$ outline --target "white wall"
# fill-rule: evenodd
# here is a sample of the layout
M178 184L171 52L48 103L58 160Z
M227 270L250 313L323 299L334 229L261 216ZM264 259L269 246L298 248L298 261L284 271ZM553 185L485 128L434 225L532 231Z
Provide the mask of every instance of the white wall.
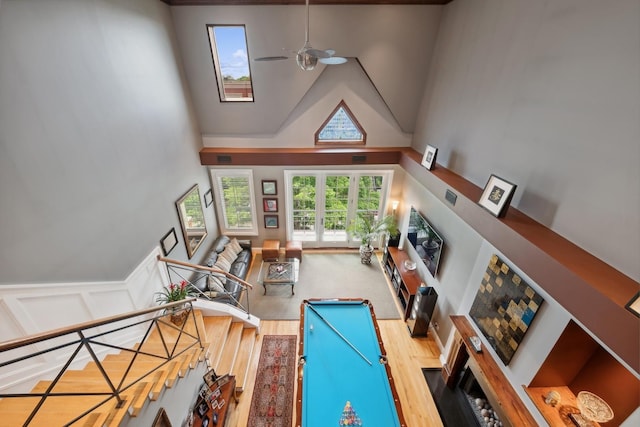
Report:
M483 242L481 236L457 216L452 214L451 210L411 175L404 173L404 180L402 202L400 208L402 219L400 226L402 233L401 246L413 260L417 260L417 271L425 284L434 287L438 295L437 307L431 320L439 325L437 332L438 338L442 343L446 343L453 326L448 316L460 313L460 305L467 290L468 282L472 272L473 262ZM439 268L435 278L431 276L426 267L420 260L414 248L406 239L409 213L411 206L421 213L438 232L444 242Z
M195 183L200 183L201 194L209 188L206 170L199 165L200 133L193 114L176 46L168 6L157 0L47 0L4 0L0 12L0 201L0 283L123 281L171 227L176 227L180 243L171 255L186 260L186 253L174 202ZM206 219L213 235L215 231L213 210L208 210Z
M445 6L428 81L412 145L422 153L428 143L439 148L438 161L482 188L492 172L518 185L513 204L527 214L634 279L640 281L640 167L640 30L640 2L633 0L606 2L591 0L528 1L524 0L455 0Z
M344 100L350 110L366 133L366 146L406 146L410 145L412 135L403 132L393 114L370 81L363 69L354 59L344 64L325 67L314 83L299 101L274 135L203 135L203 145L207 147L302 147L311 148L315 146L314 136L342 100Z
M27 336L149 307L156 304L154 294L160 291L163 285L170 283L165 265L156 261L161 252L158 246L139 262L134 271L121 281L32 284L8 284L0 287L0 320L4 326L0 330L0 342L23 338ZM16 387L26 392L31 389L35 381L55 374L67 360L70 354L70 349L66 348L61 351L46 353L17 364L3 367L0 371L0 384L3 391ZM139 340L141 332L134 327L110 336L110 343L123 345L130 340ZM0 358L4 361L51 347L52 343L44 346L37 344L21 349L3 352ZM88 361L86 352L80 352L78 362L84 362L79 367ZM56 343L60 344L71 339L56 339ZM93 333L105 332L104 328L98 327ZM95 349L100 352L99 346Z

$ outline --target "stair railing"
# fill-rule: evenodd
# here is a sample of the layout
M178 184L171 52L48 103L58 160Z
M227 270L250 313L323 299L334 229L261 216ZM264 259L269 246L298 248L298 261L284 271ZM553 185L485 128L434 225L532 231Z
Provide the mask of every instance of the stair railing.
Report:
M201 286L196 285L199 281L208 279L211 275L223 276L239 283L243 289L240 300L243 294L246 298L246 307L228 291L225 291L223 295L227 297L233 301L233 306L245 312L248 318L251 318L250 309L249 293L248 290L253 288L253 285L242 279L228 272L215 268L162 257L158 255L158 260L166 263L170 278L172 273L189 284L190 295L203 299L215 302L216 298L212 297L206 292L200 290ZM185 275L181 274L181 270L190 272L189 278Z
M6 393L0 391L0 399L8 399L39 398L23 425L28 427L47 399L53 397L92 396L104 396L104 398L81 413L65 425L71 425L113 399L117 401L116 407L120 407L124 402L122 394L179 356L197 347L200 352L204 350L192 305L196 298L188 298L183 300L79 324L0 343L0 357L5 360L12 350L25 354L0 362L0 369L32 359L35 360L44 354L67 349L70 354L44 392ZM55 387L74 362L82 362L81 350L89 355L86 361L93 361L109 389L109 392L87 392L80 390L76 392L56 392ZM132 357L120 381L115 381L109 375L98 355L102 351L98 348L115 350L130 353ZM143 332L138 345L133 349L108 342L109 334L120 334L130 328L134 328L133 333ZM148 356L158 361L157 367L149 367L148 372L127 377L139 356ZM145 344L153 332L157 332L161 343L162 351L152 352L145 350ZM187 317L178 327L168 319L175 310L183 310L187 312ZM107 331L94 331L102 327L108 327ZM37 351L26 350L30 346L35 346ZM184 327L189 325L193 325L193 331ZM65 340L70 340L61 344Z

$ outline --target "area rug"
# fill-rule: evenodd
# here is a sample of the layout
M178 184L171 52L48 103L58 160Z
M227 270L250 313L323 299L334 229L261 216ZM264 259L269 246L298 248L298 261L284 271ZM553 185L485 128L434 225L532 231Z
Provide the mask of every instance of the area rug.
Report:
M263 287L258 281L262 260L260 254L255 255L251 270L248 276L248 281L255 286L249 293L249 308L251 313L263 320L298 320L300 316L300 305L304 299L319 298L361 298L371 300L377 319L400 319L396 296L392 293L392 289L384 274L378 259L374 256L370 265L361 264L358 251L342 252L321 252L305 251L300 266L298 283L294 287L295 296L291 294L291 287L283 285L267 285L266 296Z
M292 426L293 398L295 375L295 367L297 335L264 335L262 343L262 347L259 360L248 420L248 427L288 427Z

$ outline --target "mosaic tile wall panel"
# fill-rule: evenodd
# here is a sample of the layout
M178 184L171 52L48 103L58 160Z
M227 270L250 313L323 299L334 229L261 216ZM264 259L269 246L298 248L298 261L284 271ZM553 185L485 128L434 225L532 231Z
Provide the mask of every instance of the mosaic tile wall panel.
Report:
M508 365L523 339L541 305L544 300L514 271L494 253L490 261L470 310L470 315L504 363Z

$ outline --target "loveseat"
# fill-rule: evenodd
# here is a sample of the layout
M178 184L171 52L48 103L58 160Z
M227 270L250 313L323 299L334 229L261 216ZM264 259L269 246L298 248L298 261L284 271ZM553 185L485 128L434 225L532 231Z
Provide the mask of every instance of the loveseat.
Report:
M223 235L219 235L214 241L204 262L206 266L225 271L245 281L252 259L251 240L242 241ZM238 305L242 294L243 286L237 281L232 278L219 274L209 274L206 279L198 282L196 286L200 291L214 301Z

